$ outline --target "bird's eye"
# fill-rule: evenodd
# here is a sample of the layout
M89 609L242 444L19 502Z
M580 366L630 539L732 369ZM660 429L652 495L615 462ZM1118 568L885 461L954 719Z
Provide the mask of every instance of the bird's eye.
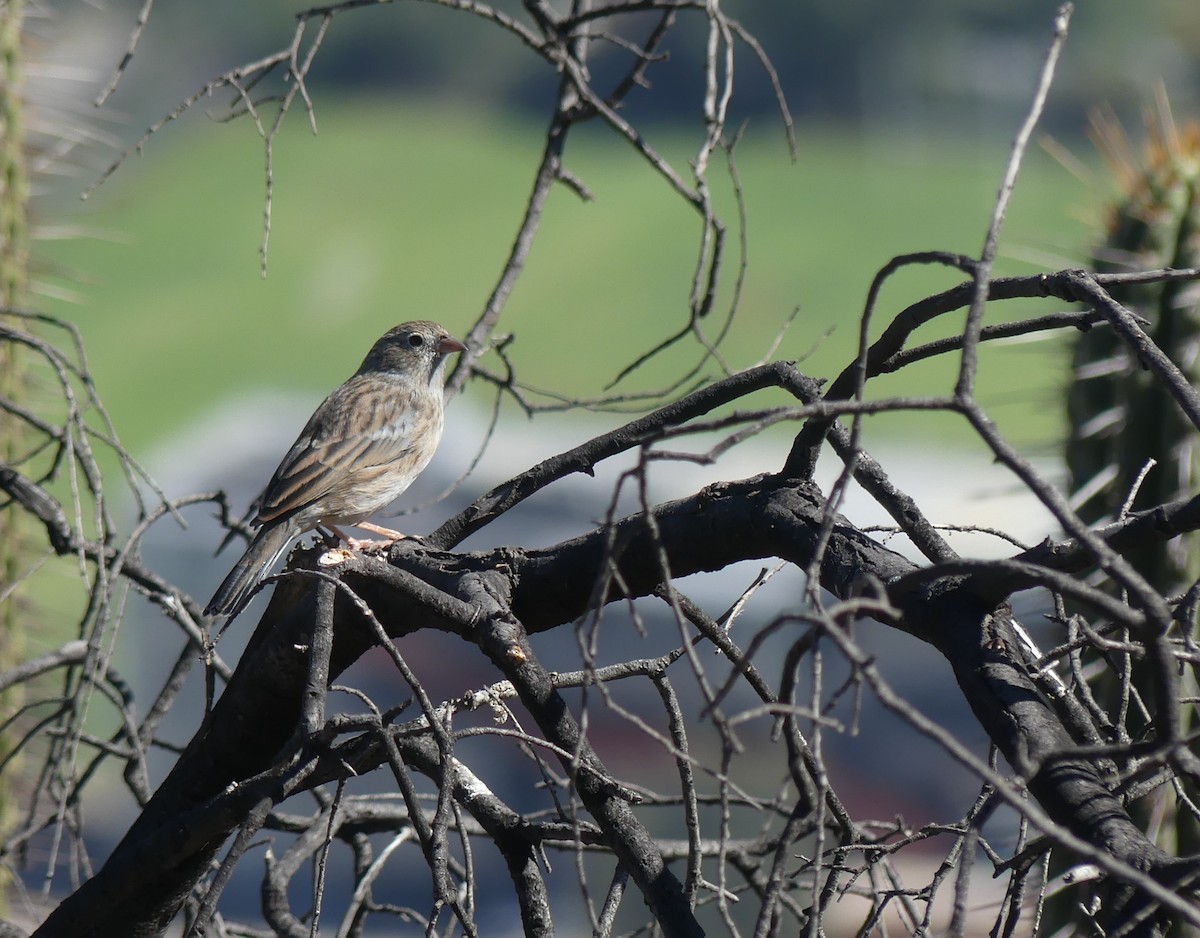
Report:
M424 336L419 333L411 333L407 338L408 345L414 349L420 348L424 343Z

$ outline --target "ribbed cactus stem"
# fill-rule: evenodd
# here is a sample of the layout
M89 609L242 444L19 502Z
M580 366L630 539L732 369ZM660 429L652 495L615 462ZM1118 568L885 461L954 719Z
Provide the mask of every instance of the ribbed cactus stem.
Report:
M1070 434L1066 455L1074 500L1081 516L1092 523L1116 516L1127 503L1133 510L1196 494L1198 478L1197 434L1169 395L1111 330L1099 325L1078 337L1068 398ZM1157 117L1147 122L1148 142L1139 156L1113 118L1093 122L1098 144L1121 183L1123 192L1111 212L1105 240L1095 251L1095 267L1102 272L1200 266L1200 124L1177 128L1164 98ZM1111 295L1146 320L1148 333L1194 385L1200 383L1200 288L1196 283L1175 282L1114 287ZM1200 578L1200 551L1195 534L1187 534L1167 543L1142 549L1127 559L1165 596L1180 594ZM1167 785L1132 806L1133 813L1165 849L1185 855L1200 849L1200 833L1189 810L1181 809ZM1111 714L1121 713L1127 691L1111 672L1092 686L1093 697ZM1131 662L1131 682L1145 700L1154 700L1153 676L1141 660ZM1047 921L1058 925L1075 920L1075 909L1050 905ZM1123 730L1136 737L1146 729L1133 708ZM1189 670L1181 677L1183 696L1198 692ZM1190 705L1179 714L1185 734L1194 724Z
M7 311L21 307L25 301L28 279L29 224L28 218L25 139L22 116L21 30L23 8L20 0L0 0L0 307L0 315L8 321ZM10 400L22 394L25 385L19 347L15 342L0 343L0 394ZM17 451L20 423L0 410L0 457L9 462ZM6 512L1 517L13 518L16 512ZM5 550L6 538L0 541L0 550Z
M1078 338L1074 356L1074 371L1069 396L1070 439L1066 457L1080 514L1091 522L1115 515L1137 489L1132 506L1153 505L1194 493L1197 475L1195 433L1164 390L1109 329L1096 328ZM1148 127L1151 135L1142 158L1134 162L1128 142L1114 121L1097 122L1099 143L1126 189L1112 212L1106 241L1095 251L1095 267L1109 271L1196 267L1200 260L1200 125L1177 130L1167 111ZM1195 384L1200 379L1200 294L1195 283L1175 282L1114 287L1112 296L1148 320L1151 337ZM1134 558L1141 572L1165 593L1179 590L1200 576L1200 554L1189 536ZM1147 473L1143 470L1151 458L1157 465Z
M24 10L22 0L0 0L0 318L0 322L14 321L7 311L23 307L27 298L29 248L28 189L26 171L26 144L23 121L22 26ZM18 511L0 511L0 591L9 589L20 573L22 544ZM0 672L8 669L21 658L23 646L16 596L10 595L0 606ZM26 385L20 346L12 342L0 342L0 398L15 402L25 397ZM0 462L11 463L21 451L24 425L5 410L0 408ZM0 789L0 830L8 830L17 807L11 800L11 788ZM0 717L6 718L14 712L19 702L14 689L0 699ZM0 757L7 758L14 740L0 737ZM7 880L0 877L0 889L7 893Z
M21 43L23 8L22 0L0 0L0 299L6 307L14 307L22 303L27 283L28 245L29 241L27 207L28 190L25 167L25 138L22 117L22 98ZM11 372L7 369L0 373L7 386L11 380ZM9 353L14 346L6 345Z

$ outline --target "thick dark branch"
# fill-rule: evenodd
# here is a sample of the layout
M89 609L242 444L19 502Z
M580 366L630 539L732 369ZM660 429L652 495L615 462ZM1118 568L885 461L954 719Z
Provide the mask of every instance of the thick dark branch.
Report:
M103 868L60 906L43 927L41 935L149 935L172 915L241 818L236 811L216 810L230 789L269 771L300 725L309 666L307 651L316 605L311 579L291 576L278 581L273 598L229 683L206 722ZM691 499L663 506L658 522L676 570L716 569L734 560L775 554L803 558L803 533L820 515L822 502L817 491L775 486L765 479L710 488ZM393 637L430 627L462 634L476 625L472 607L451 595L471 573L495 572L496 556L491 553L455 556L401 544L392 553L401 570L359 556L346 565L341 573ZM582 613L604 560L606 535L601 531L550 550L508 553L517 588L512 605L514 612L528 611L537 630L550 629ZM846 526L839 526L828 554L830 584L865 568L884 578L911 568L907 562ZM335 607L335 636L329 667L331 681L375 643L355 604L339 592ZM625 542L619 561L629 575L629 588L645 595L657 587L657 562L646 562L654 547L645 541L646 526L637 518L624 522L617 543ZM611 819L609 830L634 830L626 803L601 787L590 807ZM173 837L179 848L171 858L142 863L154 844ZM645 883L650 892L671 891L663 869L658 880ZM703 547L708 534L725 530L731 537L712 537L712 551ZM314 567L322 549L298 554ZM558 733L570 749L571 733ZM543 686L533 675L526 688Z
M627 802L603 782L603 772L584 772L591 757L572 718L525 643L518 621L531 631L545 631L576 619L595 601L594 588L604 570L616 571L604 602L652 593L661 586L663 555L675 576L722 568L739 560L780 557L804 569L814 558L825 513L825 501L816 487L766 476L711 486L691 497L655 507L653 526L637 515L544 550L513 549L454 555L401 542L392 551L392 568L369 558L352 558L339 572L393 637L431 627L476 640L514 682L551 743L580 754L574 777L587 806L606 832L605 836L662 914L675 905L679 883L655 866L653 842L644 841ZM128 908L148 909L159 918L182 899L239 818L233 815L180 851L171 865L138 864L147 847L197 813L213 824L205 808L232 786L268 770L300 722L308 662L304 651L316 608L310 578L290 577L282 580L235 674L211 716L104 869L61 907L42 934L82 934L55 925L108 908L114 919L97 918L93 934L130 934ZM1034 771L1030 785L1052 819L1125 863L1154 870L1166 861L1146 840L1086 760L1048 760L1074 743L1049 705L1038 693L1007 625L979 597L969 576L923 583L891 601L904 613L898 624L939 648L950 662L973 709L1011 764ZM820 583L836 596L847 597L879 583L898 582L915 567L839 518L821 558ZM331 680L375 642L355 604L338 592L330 670ZM301 562L315 564L319 551L300 552Z

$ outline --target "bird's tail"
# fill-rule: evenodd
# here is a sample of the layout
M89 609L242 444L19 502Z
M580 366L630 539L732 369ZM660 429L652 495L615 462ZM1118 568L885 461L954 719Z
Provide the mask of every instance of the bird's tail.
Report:
M286 525L276 525L265 526L255 536L244 553L221 584L205 608L204 613L208 616L224 615L231 616L240 610L252 590L268 572L290 543L294 532Z

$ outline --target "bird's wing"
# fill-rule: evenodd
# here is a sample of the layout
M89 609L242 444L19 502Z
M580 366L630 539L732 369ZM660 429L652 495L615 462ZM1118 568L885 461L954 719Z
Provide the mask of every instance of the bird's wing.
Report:
M353 485L356 474L370 474L402 458L418 445L419 434L415 419L418 409L415 393L391 385L382 387L358 380L358 375L333 392L318 408L280 464L265 490L257 521L263 523L296 513L341 486Z

